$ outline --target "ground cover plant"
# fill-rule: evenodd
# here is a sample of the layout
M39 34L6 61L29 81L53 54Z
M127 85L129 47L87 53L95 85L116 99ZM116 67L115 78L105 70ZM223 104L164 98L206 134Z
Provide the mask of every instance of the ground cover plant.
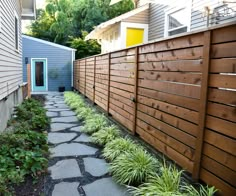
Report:
M102 146L111 141L119 137L120 136L120 132L118 128L116 126L112 125L108 127L104 127L102 128L97 132L93 133L91 137L92 142L101 146Z
M32 99L28 99L16 108L16 117L9 121L10 130L0 134L0 178L0 195L12 195L14 191L14 186L15 186L23 182L27 176L31 176L35 183L40 175L46 172L47 164L48 147L47 142L47 135L42 128L47 128L49 121L46 116L46 112L40 103Z
M146 151L144 147L139 144L137 144L132 140L128 138L122 138L119 129L111 124L105 115L98 113L87 104L82 97L75 93L69 92L65 92L65 98L66 102L77 114L79 119L83 119L84 123L83 132L90 134L92 142L104 147L103 152L103 156L110 164L109 170L116 182L120 184L125 185L128 187L130 193L135 196L141 196L145 195L150 196L154 196L158 195L163 196L176 196L180 195L201 196L213 196L216 191L215 187L202 186L201 184L198 189L181 179L183 171L180 171L174 166L167 165L165 161L160 161Z
M103 155L105 159L109 161L113 161L114 159L118 157L122 154L126 152L132 152L137 149L139 148L143 148L141 146L134 143L131 139L127 138L119 138L112 140L106 144L103 150Z

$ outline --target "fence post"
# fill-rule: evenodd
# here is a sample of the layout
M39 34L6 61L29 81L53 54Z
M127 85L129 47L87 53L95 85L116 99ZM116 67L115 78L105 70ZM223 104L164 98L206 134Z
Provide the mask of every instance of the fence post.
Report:
M93 105L95 102L95 86L96 72L96 55L94 58L94 79L93 83L94 81L93 86Z
M201 89L200 102L199 112L198 129L198 134L196 140L196 144L195 157L193 171L192 176L194 180L198 181L199 179L200 171L201 167L202 149L203 151L204 137L205 130L206 116L207 105L208 93L209 71L210 67L210 61L211 41L211 31L206 31L205 33L204 31L204 36L203 40L204 40L203 50L203 54L202 75Z
M109 110L110 96L110 79L111 65L111 53L109 53L108 56L108 89L107 104L107 114L109 114Z
M80 92L80 60L78 60L78 78L77 83L78 87L77 91Z
M134 80L134 95L133 100L134 104L133 119L133 126L132 131L135 136L136 132L136 126L137 110L137 99L138 83L138 77L139 61L139 48L138 45L135 49L135 65Z

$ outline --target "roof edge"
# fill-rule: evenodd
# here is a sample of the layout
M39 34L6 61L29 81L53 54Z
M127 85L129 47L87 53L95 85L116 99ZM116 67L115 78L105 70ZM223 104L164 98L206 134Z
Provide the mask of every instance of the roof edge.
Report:
M25 38L38 42L53 46L59 48L72 51L76 51L76 49L65 46L51 42L37 38L26 35L22 35L23 38Z

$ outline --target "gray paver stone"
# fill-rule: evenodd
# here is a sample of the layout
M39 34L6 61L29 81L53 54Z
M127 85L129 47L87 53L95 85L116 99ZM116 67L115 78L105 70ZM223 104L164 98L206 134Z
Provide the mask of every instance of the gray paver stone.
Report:
M74 116L77 114L75 112L71 111L61 111L60 114L60 116Z
M76 160L74 159L70 159L66 160L58 161L54 166L47 168L51 171L51 175L52 179L63 179L67 178L78 177L82 176L81 173L80 169Z
M79 137L74 140L74 141L79 142L91 142L91 141L90 137L83 133L79 136Z
M57 144L63 142L68 142L72 140L77 134L75 133L49 133L48 136L48 141L53 144Z
M62 108L67 108L69 107L65 104L54 104L55 107Z
M59 108L53 108L51 109L52 108L48 109L48 111L57 112L66 111L70 111L70 109L68 108L63 108L65 109L61 108L63 109Z
M43 107L46 109L54 109L57 108L52 105L47 105Z
M68 116L66 117L59 117L53 118L52 117L51 122L64 122L62 123L66 122L64 123L73 122L77 122L78 120L76 116Z
M51 123L51 131L54 132L64 130L68 128L70 128L74 126L73 124L65 123Z
M94 158L84 158L85 171L89 172L92 176L101 176L107 173L108 173L108 164L104 161L106 160Z
M71 131L80 132L81 132L81 130L83 126L76 126L78 127L74 127L70 129Z
M120 186L113 181L112 178L105 178L97 180L96 181L90 184L83 186L83 188L86 194L86 196L112 196L119 196L128 195L128 194L123 186Z
M52 112L48 111L47 113L46 111L46 115L49 117L57 117L58 115L58 113L56 112Z
M79 186L79 182L71 182L73 183L66 182L62 182L60 183L55 185L54 189L52 193L52 196L79 196L79 191L78 193L77 187Z
M61 144L53 148L50 148L50 152L53 154L50 156L55 157L74 156L85 155L94 155L98 149L83 144L73 143L68 144L64 143L66 144Z

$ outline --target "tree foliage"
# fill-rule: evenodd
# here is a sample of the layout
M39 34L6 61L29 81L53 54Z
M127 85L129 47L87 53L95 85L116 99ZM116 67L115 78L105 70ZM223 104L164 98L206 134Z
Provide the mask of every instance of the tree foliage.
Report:
M95 40L85 41L84 42L85 32L89 32L93 30L95 26L96 26L103 22L127 12L133 9L133 4L131 0L124 0L114 5L109 6L110 0L46 0L46 5L45 10L37 10L37 19L30 25L29 29L28 34L34 37L46 40L60 44L76 48L77 52L76 56L80 58L91 55L100 53L100 46Z

